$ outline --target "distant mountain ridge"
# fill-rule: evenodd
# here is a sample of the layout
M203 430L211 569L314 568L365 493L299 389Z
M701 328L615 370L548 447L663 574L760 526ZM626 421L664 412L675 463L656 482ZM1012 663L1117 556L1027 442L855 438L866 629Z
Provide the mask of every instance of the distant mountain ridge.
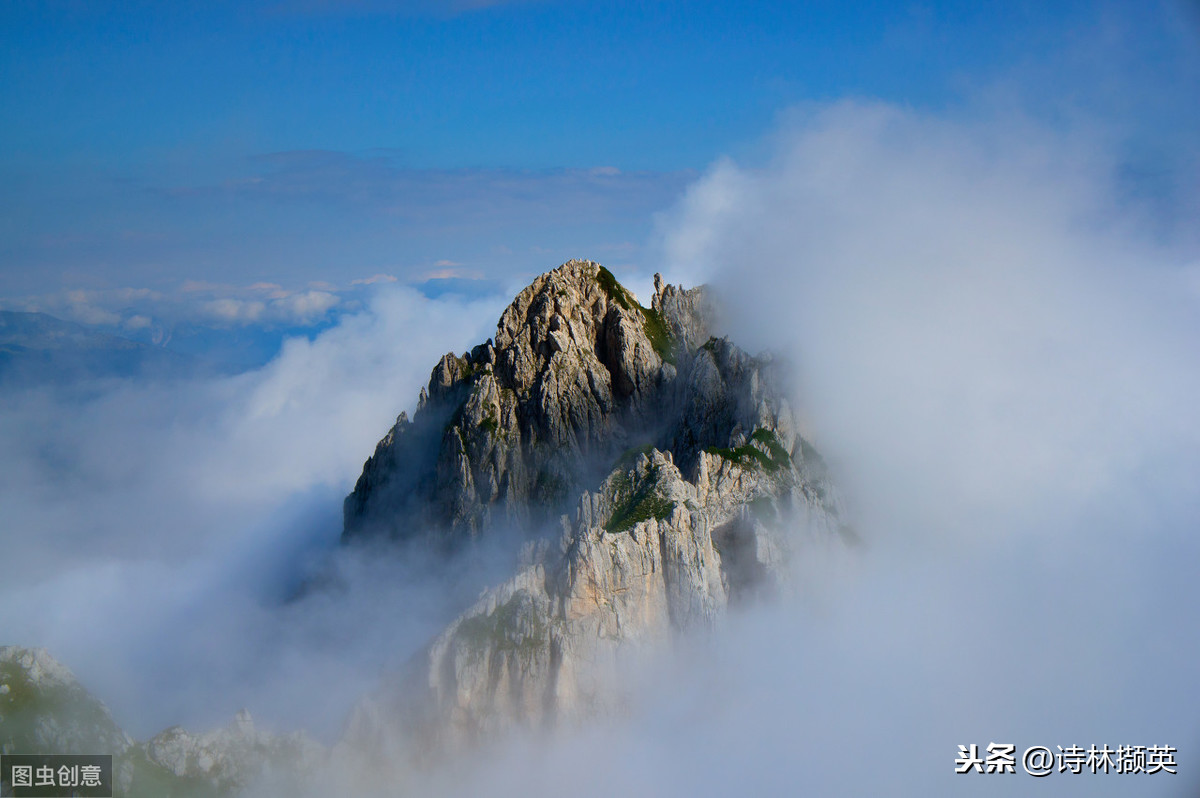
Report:
M90 379L141 376L175 376L194 371L202 362L197 358L152 346L119 336L92 330L82 325L37 312L0 311L0 385L33 385L49 383L67 383Z

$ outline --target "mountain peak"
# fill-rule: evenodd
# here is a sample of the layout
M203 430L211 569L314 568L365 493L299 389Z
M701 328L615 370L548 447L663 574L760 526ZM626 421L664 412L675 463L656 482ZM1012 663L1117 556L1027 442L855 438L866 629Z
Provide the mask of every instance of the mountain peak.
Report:
M605 269L592 261L572 260L536 278L502 313L495 338L460 356L449 353L437 363L411 422L403 413L377 447L345 505L345 539L425 537L451 543L509 524L533 538L514 577L488 590L413 662L410 676L366 701L353 717L347 736L358 747L391 737L381 725L408 727L421 741L458 745L516 727L543 726L591 712L620 700L612 666L621 648L712 625L730 603L784 586L797 526L835 541L845 537L838 498L811 446L802 439L770 357L752 357L724 338L712 337L714 302L706 289L667 286L658 274L650 307L645 307Z
M688 344L707 332L709 303L703 288L686 291L662 286L647 309L602 266L592 261L571 260L537 278L501 313L495 337L463 354L447 353L435 366L411 422L403 413L376 449L345 506L345 539L382 534L401 539L427 533L450 541L479 534L492 523L535 525L553 518L582 487L594 481L596 466L604 466L632 440L643 443L673 388L679 360L689 358Z

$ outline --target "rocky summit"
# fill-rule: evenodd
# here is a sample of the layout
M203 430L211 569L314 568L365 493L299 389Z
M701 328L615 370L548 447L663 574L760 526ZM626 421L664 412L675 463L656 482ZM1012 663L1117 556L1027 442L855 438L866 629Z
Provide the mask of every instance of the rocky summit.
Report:
M682 455L693 451L697 443L724 440L740 418L685 419L673 406L685 398L677 366L680 356L708 338L708 297L703 289L687 291L662 286L646 309L599 264L574 260L540 277L518 295L501 316L495 337L464 354L447 353L434 369L411 422L403 412L368 461L345 507L345 537L430 535L450 542L477 535L500 523L526 528L554 519L582 489L601 480L616 456L633 445L652 444ZM678 429L664 429L665 418L678 418Z
M618 663L626 654L714 624L730 604L787 586L788 563L807 539L841 542L852 537L819 455L802 436L771 358L749 355L724 338L713 337L715 304L708 289L666 286L658 275L648 309L594 261L571 261L535 279L501 315L495 338L462 355L446 354L434 369L411 421L403 414L380 442L345 504L344 541L423 538L452 546L503 526L530 531L517 574L489 590L439 635L406 673L358 706L348 730L349 743L371 749L401 723L442 748L486 739L514 728L544 728L619 706Z

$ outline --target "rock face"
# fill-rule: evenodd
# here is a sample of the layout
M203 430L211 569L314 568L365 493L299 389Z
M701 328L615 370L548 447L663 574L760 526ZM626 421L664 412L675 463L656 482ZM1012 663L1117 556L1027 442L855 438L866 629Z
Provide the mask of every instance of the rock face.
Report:
M705 317L697 311L707 305L703 290L684 292L672 289L656 294L651 308L643 308L603 267L588 261L572 261L536 279L504 310L493 339L460 356L450 352L436 365L411 422L403 412L368 461L344 508L345 538L429 536L451 542L476 535L499 523L527 528L555 518L583 488L601 479L615 455L632 445L649 442L663 402L675 400L677 342L707 338Z
M555 524L555 532L527 545L518 574L485 594L438 637L404 677L361 704L352 719L347 741L368 748L401 722L441 749L492 737L514 727L543 728L620 706L619 660L680 634L713 626L731 603L786 587L788 562L806 536L835 541L849 537L838 500L818 455L800 435L770 358L749 356L728 341L711 337L714 310L707 290L666 287L657 275L651 308L643 308L601 266L574 260L537 279L503 312L495 339L460 357L446 355L435 369L412 423L403 416L376 449L346 506L345 539L383 534L406 538L430 528L440 541L480 535L496 524Z

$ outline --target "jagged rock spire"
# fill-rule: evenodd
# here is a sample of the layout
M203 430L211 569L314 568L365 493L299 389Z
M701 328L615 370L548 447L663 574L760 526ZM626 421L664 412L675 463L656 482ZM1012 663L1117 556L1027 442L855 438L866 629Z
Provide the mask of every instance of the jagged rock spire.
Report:
M708 331L706 291L657 285L651 308L646 308L603 267L591 261L572 260L532 281L502 313L494 338L459 356L448 352L434 368L411 423L403 415L375 449L345 506L345 538L384 534L400 538L423 534L454 540L479 534L496 522L534 526L554 517L584 487L604 475L613 457L634 443L649 442L665 408L676 401L677 362L690 359L695 341Z

